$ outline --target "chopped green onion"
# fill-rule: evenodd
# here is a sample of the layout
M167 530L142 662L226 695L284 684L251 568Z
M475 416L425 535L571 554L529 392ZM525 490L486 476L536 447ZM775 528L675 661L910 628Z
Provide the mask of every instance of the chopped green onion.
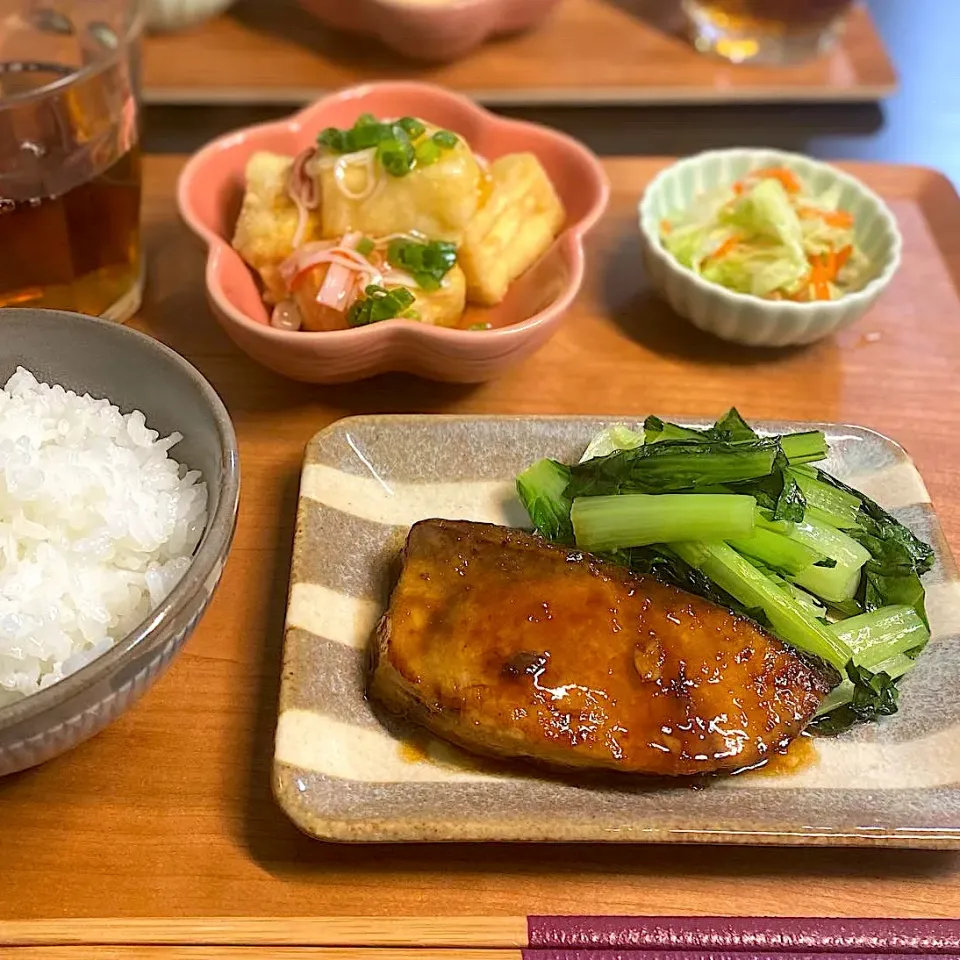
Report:
M446 130L439 130L433 134L432 140L440 147L447 150L454 148L459 142L459 137L450 131Z
M405 131L411 140L416 140L423 136L426 129L423 123L415 118L411 117L403 117L398 121L398 125Z
M350 309L347 319L350 326L360 326L398 317L415 302L415 297L407 289L400 287L390 291L379 285L368 285L365 290L365 296L354 303Z
M422 289L432 291L440 287L444 277L457 264L457 249L455 244L447 241L432 241L425 243L397 238L389 244L387 258L390 264L409 273Z
M415 157L415 152L410 140L402 129L398 127L394 130L395 136L380 141L377 147L377 157L387 173L395 177L402 177L408 175L413 168Z
M354 129L366 126L370 126L379 125L379 122L373 113L367 113L361 114L355 122Z
M375 247L374 241L367 237L363 237L355 244L355 250L363 256L367 256L374 251Z
M720 540L740 537L749 538L753 532L756 503L752 497L726 494L667 494L663 495L630 494L579 498L573 501L571 517L577 545L589 551L602 552L666 542L703 539Z
M434 164L441 158L442 152L441 148L431 139L425 139L417 143L415 147L415 159L418 166L429 166Z
M481 331L488 330L492 329L492 323L488 322L478 322L469 325L467 329L471 331Z

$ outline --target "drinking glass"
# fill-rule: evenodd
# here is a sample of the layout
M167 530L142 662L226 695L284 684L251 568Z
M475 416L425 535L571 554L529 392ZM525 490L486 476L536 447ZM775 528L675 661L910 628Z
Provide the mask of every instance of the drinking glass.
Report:
M140 306L143 282L143 260L140 243L141 176L139 138L140 53L141 13L137 0L0 0L0 306L32 306L73 310L121 322L127 320Z
M846 14L854 0L682 0L694 46L701 52L717 55L732 62L782 65L810 59L828 50L838 37Z

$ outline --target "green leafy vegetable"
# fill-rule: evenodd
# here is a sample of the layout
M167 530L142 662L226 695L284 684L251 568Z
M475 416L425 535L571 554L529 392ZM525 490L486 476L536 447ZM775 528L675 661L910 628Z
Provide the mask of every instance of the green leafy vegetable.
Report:
M570 469L566 466L551 459L542 459L517 476L516 484L519 497L538 532L549 540L567 544L574 544L573 528L570 517L572 502L564 493L570 481Z
M621 424L617 424L606 428L593 438L580 459L580 463L621 450L633 449L644 444L644 435L632 430Z
M603 560L645 572L751 618L801 652L836 670L836 687L825 700L817 720L817 732L835 731L897 711L897 682L907 674L929 638L921 577L934 563L933 549L875 503L811 464L828 456L827 444L820 430L761 438L733 408L708 429L697 430L648 416L641 434L622 425L610 425L593 438L579 463L568 466L545 459L518 477L518 492L538 530L550 539L583 547Z
M621 493L662 493L691 491L768 475L774 467L780 447L776 439L763 439L734 444L723 441L667 440L595 458L571 468L571 483L566 494L572 499L581 496L611 495Z
M410 274L421 288L430 291L438 289L447 273L457 264L457 249L454 243L439 240L422 243L414 240L394 239L389 244L387 258L392 265Z
M375 250L375 243L369 238L363 237L356 243L355 248L357 252L364 256L367 256Z
M656 496L645 494L629 494L617 496L582 497L574 500L570 514L577 544L587 550L602 552L662 542L680 541L705 537L712 539L749 538L754 535L755 500L751 497L725 494L671 494Z
M370 285L364 290L365 296L353 303L346 317L350 326L362 326L401 316L414 303L415 297L403 287L388 291L384 286Z
M894 715L898 709L899 692L895 678L885 672L872 672L868 668L856 666L852 661L845 669L850 686L843 694L849 693L850 700L841 706L830 705L829 712L816 718L809 727L814 733L834 735L860 723L875 721L878 717Z

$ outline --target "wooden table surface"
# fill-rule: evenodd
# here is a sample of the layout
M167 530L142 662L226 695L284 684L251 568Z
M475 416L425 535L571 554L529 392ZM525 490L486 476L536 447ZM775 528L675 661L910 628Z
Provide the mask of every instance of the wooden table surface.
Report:
M183 158L147 159L145 211L149 272L146 304L135 324L182 352L208 376L232 412L239 433L244 477L238 533L220 590L196 633L169 672L138 706L100 736L54 763L0 781L0 921L58 917L109 917L567 914L571 913L960 916L960 855L904 851L666 847L466 845L374 847L324 845L301 836L272 801L269 784L283 619L301 452L310 436L336 418L366 411L713 415L735 402L747 417L837 420L865 424L905 441L927 480L949 539L960 547L960 399L960 307L954 277L960 276L960 203L946 181L917 169L867 171L869 182L892 200L909 239L906 264L883 308L840 337L803 350L749 351L721 344L679 321L641 286L633 212L635 200L657 162L623 159L607 163L614 190L611 213L591 240L588 282L562 330L540 353L500 380L477 387L432 384L399 375L328 389L289 383L258 367L238 352L218 328L204 303L202 250L177 219L172 190Z

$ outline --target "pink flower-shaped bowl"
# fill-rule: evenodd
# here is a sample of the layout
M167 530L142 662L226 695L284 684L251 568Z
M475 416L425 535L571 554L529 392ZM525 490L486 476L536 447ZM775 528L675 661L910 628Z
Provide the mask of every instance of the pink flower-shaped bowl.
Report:
M417 4L403 0L300 0L301 6L325 23L337 29L377 36L382 42L408 57L428 61L449 61L461 57L492 37L531 29L550 13L560 0L454 0L439 4Z
M211 306L225 331L241 349L263 365L292 379L316 383L348 382L396 369L443 381L478 382L491 379L534 352L553 334L582 283L584 268L583 238L604 212L610 190L597 158L576 141L545 127L496 117L464 98L429 84L389 82L347 89L316 102L288 120L245 128L211 142L188 161L177 186L181 216L209 247L205 278ZM478 153L490 159L512 152L532 152L539 157L563 201L568 217L564 230L541 260L513 284L503 303L470 318L491 323L493 329L473 330L435 327L402 318L353 329L317 333L284 331L272 327L254 275L230 244L242 196L246 161L256 151L265 150L294 155L314 141L318 131L328 126L348 127L364 112L383 117L414 115L462 135Z

